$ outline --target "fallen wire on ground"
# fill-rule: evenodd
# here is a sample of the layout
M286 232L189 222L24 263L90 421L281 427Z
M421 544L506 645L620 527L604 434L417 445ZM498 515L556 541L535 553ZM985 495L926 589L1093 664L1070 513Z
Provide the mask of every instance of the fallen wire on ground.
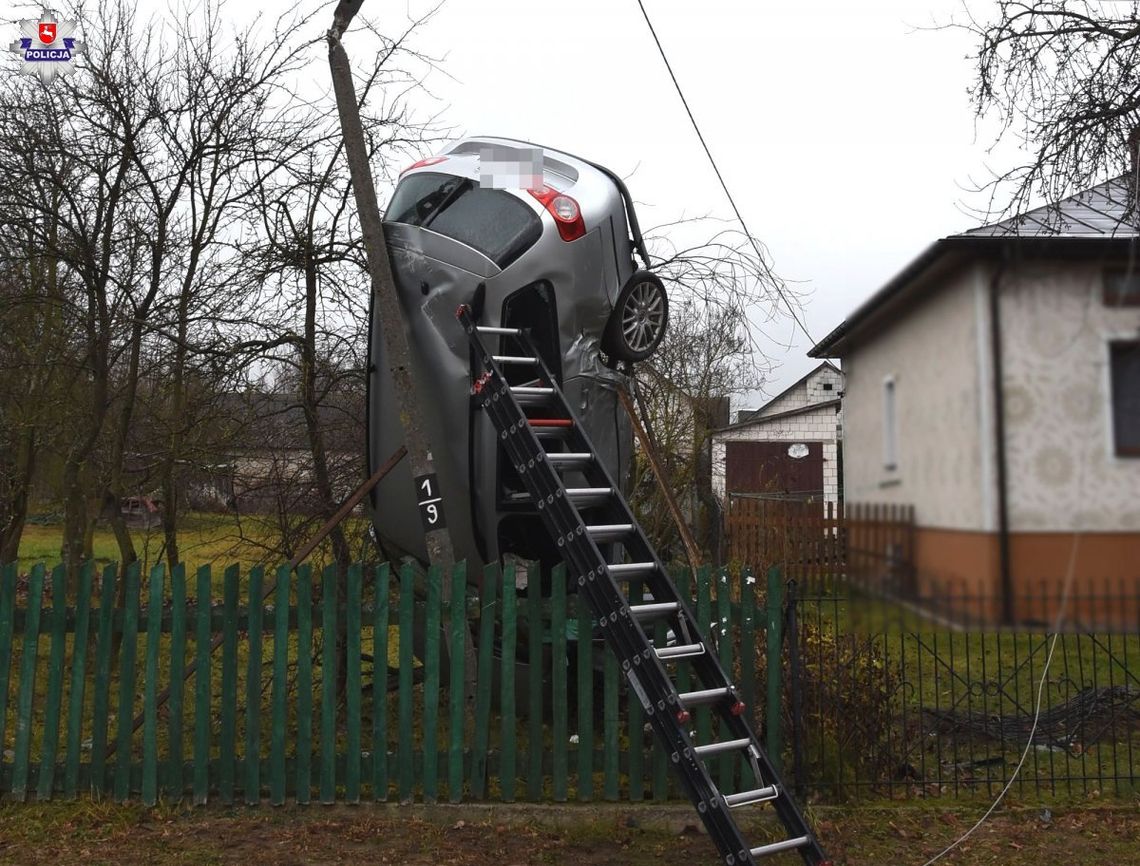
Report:
M1034 731L1032 715L1023 713L1000 715L972 709L923 709L924 715L935 722L937 733L968 733L1000 742L1011 741L1024 744L1032 732L1032 745L1057 749L1077 754L1098 743L1109 733L1140 729L1140 689L1119 685L1084 689L1071 699L1041 712Z

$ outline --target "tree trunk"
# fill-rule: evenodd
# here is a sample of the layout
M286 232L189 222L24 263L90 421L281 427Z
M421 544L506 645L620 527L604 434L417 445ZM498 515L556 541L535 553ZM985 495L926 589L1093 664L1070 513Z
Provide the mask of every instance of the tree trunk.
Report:
M34 474L37 449L35 430L29 427L21 437L19 450L10 483L11 487L8 500L5 506L6 522L0 529L0 563L16 562L18 555L19 547L27 515L30 489Z

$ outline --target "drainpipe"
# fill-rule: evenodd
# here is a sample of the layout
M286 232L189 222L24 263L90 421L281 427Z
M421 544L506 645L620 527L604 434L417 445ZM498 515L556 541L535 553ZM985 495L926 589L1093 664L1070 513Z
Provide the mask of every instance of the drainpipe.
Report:
M1000 282L1005 273L1007 261L1004 255L989 282L990 339L993 376L994 424L996 460L1000 581L1003 624L1012 624L1014 615L1013 588L1012 584L1009 525L1007 452L1005 428L1000 288Z

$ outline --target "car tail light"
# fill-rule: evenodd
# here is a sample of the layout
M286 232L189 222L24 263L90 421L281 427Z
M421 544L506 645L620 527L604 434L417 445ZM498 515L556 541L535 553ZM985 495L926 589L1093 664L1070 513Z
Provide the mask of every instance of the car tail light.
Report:
M554 219L559 231L560 237L565 241L573 241L585 235L586 231L579 205L575 199L548 186L544 185L540 187L531 189L527 191L542 204Z
M415 169L438 164L446 160L447 156L433 156L419 160L406 168L401 173L401 175Z

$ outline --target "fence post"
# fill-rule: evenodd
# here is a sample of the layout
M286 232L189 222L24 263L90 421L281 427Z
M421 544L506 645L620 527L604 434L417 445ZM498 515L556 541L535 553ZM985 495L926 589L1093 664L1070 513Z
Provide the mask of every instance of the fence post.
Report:
M806 786L804 760L804 748L802 732L802 665L799 650L797 596L797 586L793 580L789 584L786 605L786 635L789 649L790 687L792 706L792 721L791 728L793 744L792 749L793 755L796 793L801 799L804 795Z
M782 573L779 566L772 566L767 573L767 597L765 606L767 623L767 706L765 715L767 752L774 767L780 769L782 753L781 698L781 657L783 614L783 588Z

